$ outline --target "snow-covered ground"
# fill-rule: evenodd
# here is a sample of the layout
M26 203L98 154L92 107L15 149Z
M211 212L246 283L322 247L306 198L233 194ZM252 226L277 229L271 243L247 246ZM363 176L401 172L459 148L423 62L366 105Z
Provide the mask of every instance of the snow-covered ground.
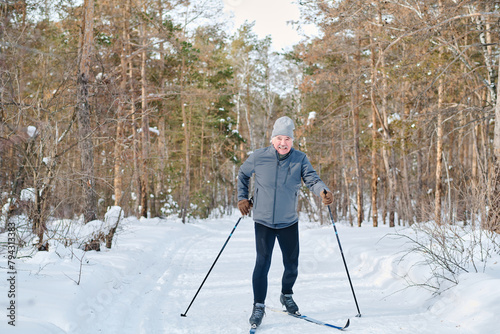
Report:
M1 304L0 333L118 333L122 334L155 333L249 333L248 319L252 308L251 276L255 255L252 219L243 218L186 316L181 318L239 217L235 216L194 221L183 225L179 219L124 219L111 250L85 252L54 245L48 252L39 252L32 256L15 260L15 298L8 298L10 284L6 258L2 257L0 265L0 300ZM410 256L400 261L406 240L392 236L395 230L384 226L376 228L368 226L360 228L337 222L337 227L362 316L356 317L357 312L332 225L321 226L313 222L300 222L301 250L299 272L294 297L303 314L341 326L350 317L351 324L346 333L497 333L499 328L495 318L500 312L500 271L497 254L490 260L484 273L463 274L458 285L436 296L422 288L408 288L403 276L411 269L418 275ZM323 327L268 310L258 333L335 333L335 329ZM280 280L282 269L280 252L277 245L269 277L268 306L279 307ZM15 303L15 327L9 325L9 304L13 299Z

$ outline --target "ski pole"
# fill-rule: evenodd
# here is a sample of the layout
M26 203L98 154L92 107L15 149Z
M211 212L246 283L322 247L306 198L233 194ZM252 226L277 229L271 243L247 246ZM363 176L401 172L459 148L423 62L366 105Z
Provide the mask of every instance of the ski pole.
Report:
M360 311L356 297L353 286L345 259L340 241L336 227L335 222L333 218L332 212L329 205L327 205L329 212L329 213L336 236L343 261L346 271L349 282L356 306L358 313L355 317L361 317L361 315ZM325 188L324 191L325 196L327 192Z
M243 216L239 218L228 237L223 246L212 265L201 284L197 291L186 310L182 315L181 313L181 317L186 317L186 315L191 306L196 298L201 289L208 277L216 263L234 232L237 227Z

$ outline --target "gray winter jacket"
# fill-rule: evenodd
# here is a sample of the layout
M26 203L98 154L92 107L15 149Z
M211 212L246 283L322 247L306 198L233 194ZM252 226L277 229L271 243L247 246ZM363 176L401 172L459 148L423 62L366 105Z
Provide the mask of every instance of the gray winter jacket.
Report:
M289 155L283 160L278 160L278 153L273 145L254 151L242 165L239 170L238 177L238 201L249 198L249 185L250 177L255 173L255 187L253 199L253 218L256 222L272 228L285 228L297 222L298 218L297 208L300 188L303 181L318 197L324 189L329 190L319 177L309 161L305 153L292 148Z

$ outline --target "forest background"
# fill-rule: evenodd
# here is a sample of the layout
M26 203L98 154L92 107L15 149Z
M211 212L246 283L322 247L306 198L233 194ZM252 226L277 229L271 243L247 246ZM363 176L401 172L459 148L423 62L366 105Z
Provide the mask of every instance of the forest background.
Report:
M438 224L466 224L494 231L500 231L500 124L498 77L500 22L500 1L451 0L298 1L302 20L291 23L300 30L300 24L314 24L320 33L314 38L304 40L285 53L271 50L271 37L259 39L248 22L229 35L223 1L147 0L87 0L77 3L72 0L16 0L0 2L0 191L4 232L10 217L24 214L41 250L46 244L47 223L56 218L89 222L103 216L110 206L120 206L126 215L153 217L177 214L183 221L231 213L236 207L236 179L238 168L252 150L268 145L274 119L287 114L296 122L294 147L306 152L314 167L336 196L332 208L334 219L348 219L352 225L370 224L409 225L433 220ZM320 201L303 188L298 208L314 219L326 222ZM111 246L114 229L101 236Z

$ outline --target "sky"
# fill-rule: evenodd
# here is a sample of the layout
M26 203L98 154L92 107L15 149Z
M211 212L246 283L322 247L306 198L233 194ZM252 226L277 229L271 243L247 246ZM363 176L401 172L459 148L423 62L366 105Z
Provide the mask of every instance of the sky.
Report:
M291 24L287 24L288 21L300 19L300 14L298 6L295 1L287 0L223 0L226 12L234 12L235 29L239 27L247 20L250 22L255 21L254 31L261 39L271 34L273 42L273 48L277 51L288 48L302 40L303 38ZM309 26L304 29L309 32L313 32Z
M224 5L224 11L234 15L234 23L233 32L245 22L246 20L250 22L255 21L254 32L262 39L271 34L273 44L274 51L280 51L284 48L287 49L305 38L287 21L294 21L299 20L300 16L299 6L297 4L298 0L221 0ZM301 31L309 36L318 34L317 30L314 26L301 24ZM76 0L75 4L80 5L84 0Z

